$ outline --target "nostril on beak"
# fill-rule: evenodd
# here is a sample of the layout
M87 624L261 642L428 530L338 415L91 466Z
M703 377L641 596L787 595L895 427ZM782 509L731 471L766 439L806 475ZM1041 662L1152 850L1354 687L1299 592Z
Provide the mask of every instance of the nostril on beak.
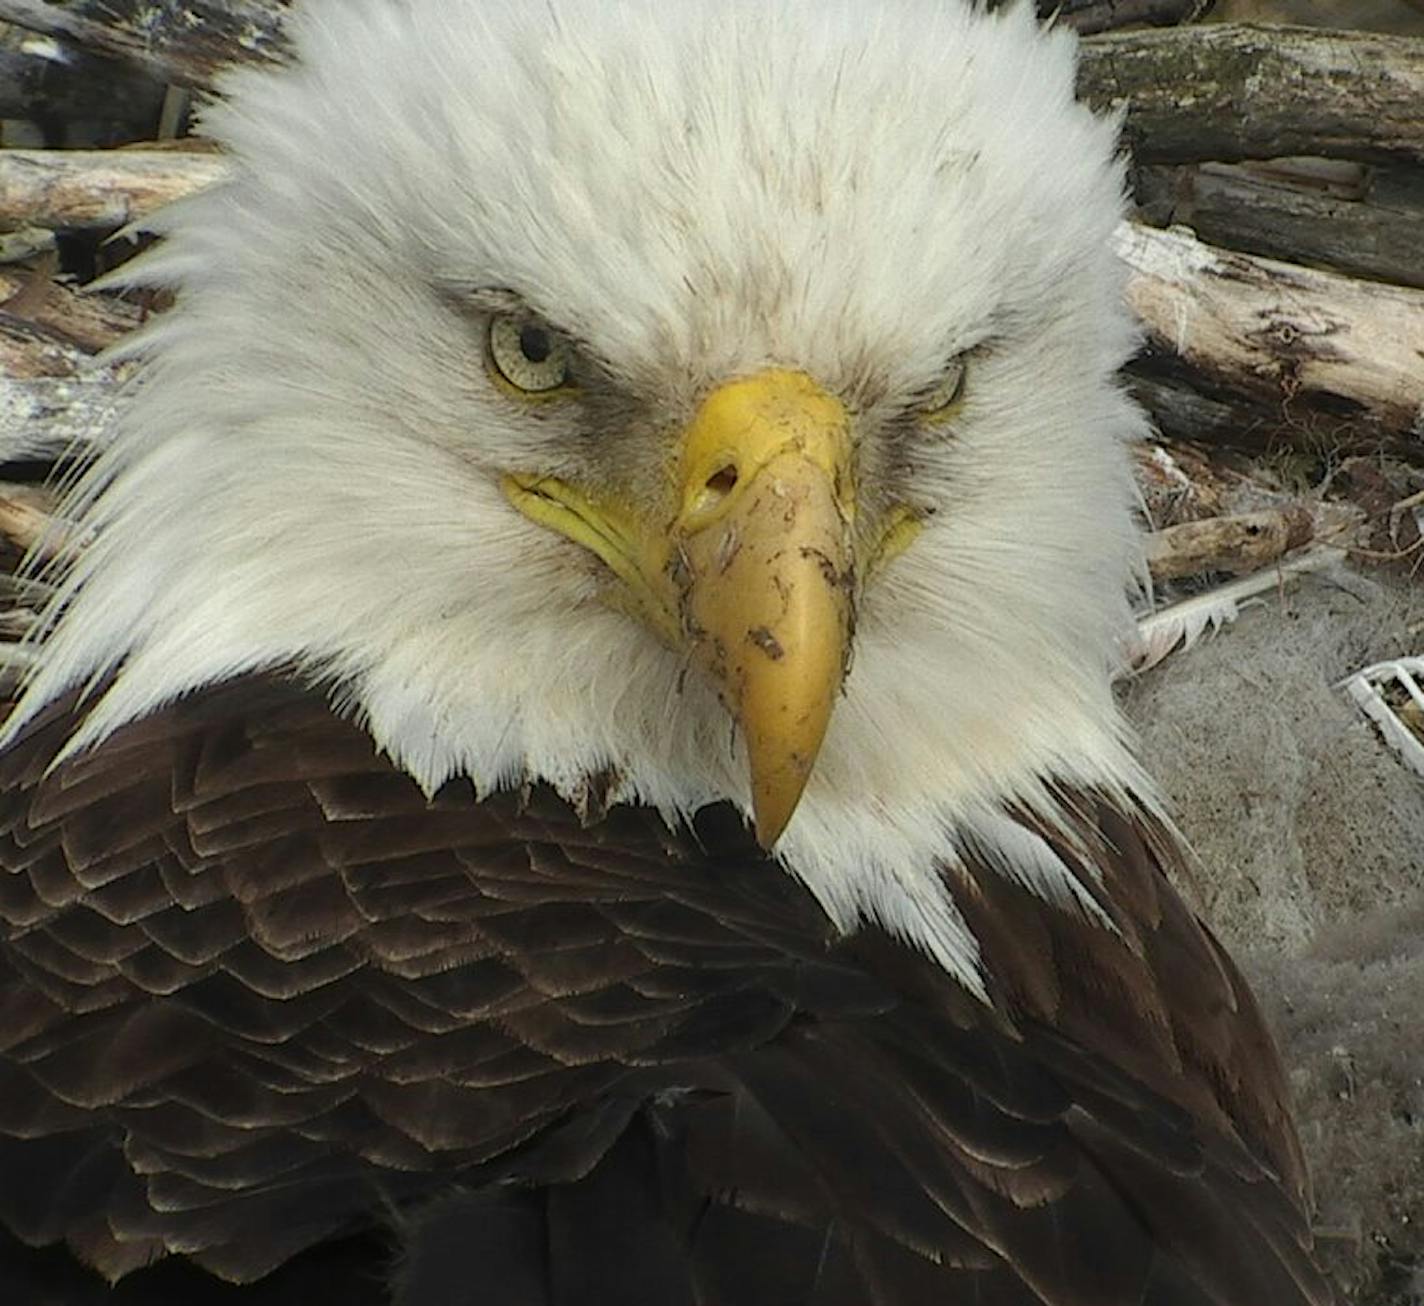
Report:
M730 505L730 500L739 480L738 467L733 463L721 463L700 484L694 480L693 485L697 486L690 499L685 505L681 520L683 530L698 531L711 525Z
M722 498L736 486L738 479L738 473L735 466L729 464L723 466L709 476L705 484L709 499L714 500Z

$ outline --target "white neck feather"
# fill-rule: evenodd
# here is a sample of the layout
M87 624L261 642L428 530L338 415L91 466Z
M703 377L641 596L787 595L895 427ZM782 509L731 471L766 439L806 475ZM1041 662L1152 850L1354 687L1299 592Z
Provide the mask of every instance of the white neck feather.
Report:
M613 769L616 797L654 805L672 822L717 799L747 806L745 763L731 722L709 689L647 631L598 602L584 557L507 508L497 474L536 453L573 460L576 435L514 421L431 285L432 274L513 289L597 346L625 385L676 418L708 383L769 363L802 367L833 389L874 388L886 406L932 381L948 351L982 340L954 437L916 457L913 475L936 516L865 596L851 673L811 781L777 854L845 930L868 918L922 947L977 992L977 947L939 880L967 841L1065 908L1092 912L1071 871L1003 811L1011 805L1054 819L1049 782L1147 794L1109 691L1137 555L1126 444L1144 425L1112 377L1133 344L1108 239L1122 204L1112 128L1072 105L1073 45L1067 35L1039 33L1026 6L992 18L940 0L906 0L877 9L869 45L863 3L803 0L767 7L697 0L507 6L464 0L325 2L297 27L304 72L238 75L211 125L237 158L236 180L181 207L135 280L182 286L182 301L131 348L152 359L115 447L70 503L95 541L72 558L36 670L8 732L66 689L118 674L70 744L78 750L182 693L258 668L291 667L321 683L426 790L461 774L485 790L539 777L576 801L588 775ZM890 457L867 448L867 475ZM811 160L836 184L805 179Z

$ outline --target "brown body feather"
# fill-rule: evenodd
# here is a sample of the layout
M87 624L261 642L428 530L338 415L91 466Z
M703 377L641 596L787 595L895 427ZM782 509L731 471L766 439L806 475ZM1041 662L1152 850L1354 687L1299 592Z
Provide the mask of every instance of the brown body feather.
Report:
M1090 794L1064 795L1074 829L1051 838L1062 856L1094 862L1115 932L1043 901L973 860L945 880L981 942L992 1007L971 997L928 960L874 929L840 939L807 893L763 857L730 809L711 808L681 834L639 808L579 814L544 788L475 801L468 785L451 783L430 802L317 694L271 678L216 687L126 728L89 753L50 767L83 708L59 703L0 758L0 1219L31 1246L62 1241L111 1277L171 1250L237 1282L257 1279L310 1246L395 1216L406 1247L398 1300L524 1306L787 1306L944 1306L1320 1306L1332 1298L1309 1258L1304 1175L1273 1044L1237 970L1167 882L1172 839L1144 813L1117 811Z

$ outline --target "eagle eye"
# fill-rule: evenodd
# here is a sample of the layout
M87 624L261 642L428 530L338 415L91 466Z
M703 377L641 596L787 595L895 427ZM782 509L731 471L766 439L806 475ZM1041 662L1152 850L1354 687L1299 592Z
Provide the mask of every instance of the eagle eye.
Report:
M545 324L526 315L497 314L490 319L488 343L489 360L497 378L522 394L546 394L564 387L568 383L570 352L567 343Z
M944 418L950 415L963 395L967 369L965 360L962 356L954 359L949 363L938 382L923 397L919 405L921 414L926 418L932 420Z

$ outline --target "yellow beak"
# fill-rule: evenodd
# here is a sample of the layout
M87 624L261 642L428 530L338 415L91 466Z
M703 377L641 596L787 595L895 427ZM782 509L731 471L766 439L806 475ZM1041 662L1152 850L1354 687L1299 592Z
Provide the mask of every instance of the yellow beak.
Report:
M781 834L800 800L823 740L848 661L854 586L849 424L844 407L800 373L774 371L725 385L706 399L686 433L681 462L682 507L671 531L677 552L682 626L695 658L716 683L724 702L740 724L747 748L757 839L769 848Z
M842 404L800 372L770 370L725 384L705 399L684 434L678 454L675 517L658 527L627 506L596 499L563 482L517 474L505 477L505 493L521 512L590 548L623 580L620 600L683 649L710 678L742 730L749 761L756 838L770 848L791 819L816 761L848 662L856 585L853 531L855 509L849 418Z

